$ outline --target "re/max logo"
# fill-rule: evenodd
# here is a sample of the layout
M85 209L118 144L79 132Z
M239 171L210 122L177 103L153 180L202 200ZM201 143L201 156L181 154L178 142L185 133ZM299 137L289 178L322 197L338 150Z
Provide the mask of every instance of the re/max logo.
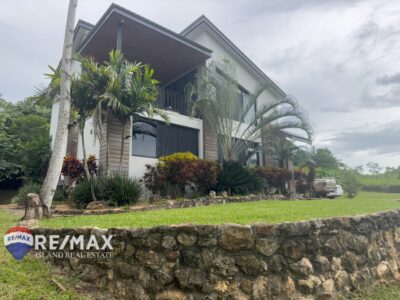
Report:
M62 250L67 249L71 250L75 249L84 250L113 250L111 243L112 235L101 235L101 241L99 242L95 235L91 235L88 240L82 235L77 236L73 236L67 235L63 238L58 235L50 235L47 237L43 235L34 235L34 248L36 251L41 250Z

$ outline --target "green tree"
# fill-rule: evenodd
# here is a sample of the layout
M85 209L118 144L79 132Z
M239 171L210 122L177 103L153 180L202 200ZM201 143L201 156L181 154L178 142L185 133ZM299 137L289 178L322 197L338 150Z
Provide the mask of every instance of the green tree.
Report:
M378 174L380 173L382 169L379 165L378 163L374 162L368 162L366 166L367 166L368 171L373 174Z
M353 169L346 169L342 171L341 178L341 183L345 192L350 199L355 197L360 189L361 185L358 179L358 175L359 175L357 171Z
M311 154L315 162L317 167L325 169L338 169L340 165L340 161L336 158L328 148L320 148L316 149L314 147L311 151Z
M25 100L14 104L6 102L3 98L0 101L0 182L2 181L19 178L24 179L25 182L40 182L44 177L48 164L50 153L50 140L49 135L50 109L37 104L34 98L28 98Z
M313 131L307 119L296 102L288 97L284 97L278 100L269 102L258 106L257 101L262 93L268 88L269 84L262 85L249 95L243 105L239 101L239 90L235 70L228 60L221 64L214 62L198 71L195 81L186 88L190 114L196 117L201 117L218 136L218 145L224 161L238 161L240 156L260 140L262 128L267 129L273 135L281 130L294 128L303 130L310 139ZM253 112L256 105L257 111Z

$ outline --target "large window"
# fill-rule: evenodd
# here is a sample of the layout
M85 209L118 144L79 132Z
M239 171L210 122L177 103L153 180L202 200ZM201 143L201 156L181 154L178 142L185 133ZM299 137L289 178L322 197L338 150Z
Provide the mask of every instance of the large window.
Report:
M189 151L198 156L198 130L181 126L173 125L172 124L168 125L162 122L142 120L133 124L132 155L136 156L153 157L154 158L171 154L178 152L185 152Z

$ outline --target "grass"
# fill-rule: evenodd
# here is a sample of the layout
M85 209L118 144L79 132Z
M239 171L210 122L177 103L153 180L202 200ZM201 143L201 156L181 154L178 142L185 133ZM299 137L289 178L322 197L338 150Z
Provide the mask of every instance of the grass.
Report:
M69 289L65 292L60 291L51 281L51 278L55 278L66 287L70 285L75 281L70 278L61 277L54 272L48 264L38 259L34 259L33 257L27 256L21 261L16 261L1 243L0 250L0 299L85 299L77 295L75 291ZM18 217L0 209L0 232L5 233L8 229L16 224Z
M212 224L235 223L239 224L266 223L277 223L289 221L296 221L339 216L364 214L400 208L400 194L378 193L372 193L362 192L354 199L341 198L334 200L323 199L319 200L279 201L265 201L238 203L191 208L164 210L158 210L142 212L132 212L128 213L90 216L84 216L64 217L42 220L40 225L44 227L52 227L56 228L94 226L102 228L121 227L148 227L162 225L180 224L184 223L201 224Z
M400 285L398 284L392 284L388 285L385 285L373 287L374 288L369 289L360 295L357 299L361 300L391 300L400 299Z

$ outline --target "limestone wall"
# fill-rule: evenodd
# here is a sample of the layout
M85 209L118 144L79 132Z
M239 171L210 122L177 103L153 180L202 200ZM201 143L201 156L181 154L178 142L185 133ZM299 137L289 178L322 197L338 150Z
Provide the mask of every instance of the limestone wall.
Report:
M127 299L335 299L339 296L349 297L351 293L380 282L400 279L398 271L400 242L400 211L392 211L368 216L339 218L272 225L259 224L250 226L230 225L192 225L166 226L147 229L111 229L104 231L96 229L34 229L34 234L57 234L61 236L83 234L113 234L114 259L54 259L53 262L71 270L80 278L112 292L116 298Z

